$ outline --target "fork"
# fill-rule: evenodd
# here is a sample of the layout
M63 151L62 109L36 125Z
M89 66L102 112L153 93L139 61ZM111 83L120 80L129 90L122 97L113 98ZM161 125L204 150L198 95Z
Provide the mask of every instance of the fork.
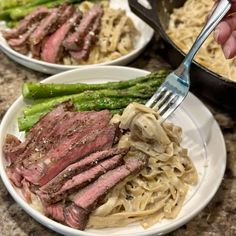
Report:
M207 38L223 17L224 17L231 7L231 0L221 0L217 5L208 20L206 24L200 33L183 61L178 68L167 76L165 80L153 96L149 100L145 105L153 109L159 113L161 117L162 122L166 120L179 106L183 102L189 91L190 86L190 82L189 75L190 66L195 55L203 43Z

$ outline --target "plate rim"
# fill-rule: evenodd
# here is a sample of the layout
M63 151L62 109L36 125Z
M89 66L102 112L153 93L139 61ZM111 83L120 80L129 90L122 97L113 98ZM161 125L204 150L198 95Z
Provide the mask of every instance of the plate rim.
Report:
M21 198L17 195L19 195L16 191L5 173L5 169L0 159L0 174L3 182L8 191L17 203L33 218L37 221L51 229L57 232L62 233L66 233L70 235L76 235L93 236L97 234L89 232L76 230L55 221L43 215L33 208ZM104 75L105 74L113 70L126 70L130 72L140 73L140 76L150 73L150 72L145 70L128 67L116 66L101 66L97 67L93 67L79 68L75 70L67 71L49 77L41 82L44 83L55 81L59 77L67 76L74 73L77 74L91 70L99 70L104 71ZM203 202L200 207L199 207L186 216L181 217L180 223L178 219L169 228L165 229L165 233L172 231L181 226L190 220L195 216L208 204L215 194L219 187L222 181L219 181L214 187L211 191L211 193ZM224 160L224 165L221 172L219 176L223 179L224 174L226 166L226 150L224 138L221 130L217 122L207 107L194 95L190 93L190 97L196 101L201 105L201 109L205 110L205 113L213 119L215 127L218 131L219 136L217 137L220 141L222 146L222 150L224 154L223 158ZM1 135L7 123L7 118L11 117L11 113L16 109L18 103L23 102L23 98L21 95L9 108L4 116L0 125L0 158L3 159L2 151L3 135ZM137 235L155 235L155 229L148 229L144 231L136 234ZM124 234L118 235L130 235L132 234Z

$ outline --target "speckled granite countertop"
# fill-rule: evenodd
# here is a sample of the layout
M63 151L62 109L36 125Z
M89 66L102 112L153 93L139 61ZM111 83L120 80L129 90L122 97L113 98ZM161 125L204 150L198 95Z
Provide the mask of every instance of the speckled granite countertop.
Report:
M179 229L168 235L174 236L191 235L231 236L236 235L236 144L236 119L231 115L229 115L217 109L207 105L214 115L215 118L219 123L223 132L227 148L227 169L222 183L217 193L208 206L191 221ZM46 236L59 235L54 232L46 228L35 221L22 210L15 202L5 188L1 180L0 181L0 235L5 236L23 236L27 235L42 236ZM29 70L13 62L1 53L0 54L0 121L6 111L13 102L20 94L22 82L31 81L39 81L48 76L46 75ZM160 66L160 59L156 55L156 50L151 44L142 56L140 56L131 66L142 68L149 70L154 70Z

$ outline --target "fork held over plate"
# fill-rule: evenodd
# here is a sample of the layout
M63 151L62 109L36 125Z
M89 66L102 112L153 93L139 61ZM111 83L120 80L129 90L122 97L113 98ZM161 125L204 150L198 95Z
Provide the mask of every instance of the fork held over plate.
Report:
M190 84L189 74L190 66L195 55L201 46L210 34L220 21L227 13L231 7L231 0L220 0L216 6L213 12L188 53L183 61L180 65L176 70L169 74L163 83L152 97L146 104L146 106L150 107L159 112L162 118L162 121L166 120L184 100L188 93L189 92ZM142 2L137 0L128 0L132 10L132 4L141 4L144 9L147 5L146 4L142 5Z

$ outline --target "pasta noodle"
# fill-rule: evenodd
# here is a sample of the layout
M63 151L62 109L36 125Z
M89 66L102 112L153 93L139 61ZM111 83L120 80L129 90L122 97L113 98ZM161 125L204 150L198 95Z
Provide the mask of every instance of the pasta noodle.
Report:
M196 38L205 24L206 18L213 6L214 2L213 0L187 0L183 7L174 10L173 14L171 16L167 32L169 36L177 46L183 50L186 54L188 52ZM215 42L212 33L205 42L197 53L195 58L197 62L216 73L220 75L233 81L236 81L236 59L226 60L224 57L221 47Z
M109 3L103 0L102 5L104 9L104 13L101 22L101 28L100 32L98 36L98 40L95 46L91 51L89 57L87 61L81 60L77 61L70 57L65 57L63 61L66 65L77 64L92 64L101 63L113 60L127 54L134 49L136 37L138 33L132 21L126 14L125 10L119 9L113 9L109 7ZM88 11L93 5L93 3L85 1L80 6L80 11L84 12Z
M143 227L147 228L164 218L175 218L179 213L188 190L188 185L195 185L198 180L196 169L189 158L186 150L180 146L181 138L181 128L169 123L160 124L156 113L151 109L139 104L131 103L125 110L122 116L114 116L112 121L116 124L119 120L121 129L129 129L130 131L122 136L118 144L119 147L131 147L139 151L130 151L128 155L137 155L141 152L147 155L149 160L146 168L137 175L128 178L113 189L107 196L103 204L94 211L90 217L88 227L97 228L124 226L133 222L140 221Z

